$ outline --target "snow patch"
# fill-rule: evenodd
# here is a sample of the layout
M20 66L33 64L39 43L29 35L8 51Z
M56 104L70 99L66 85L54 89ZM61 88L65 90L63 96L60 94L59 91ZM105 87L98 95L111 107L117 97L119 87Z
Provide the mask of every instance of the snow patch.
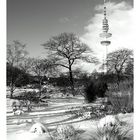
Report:
M31 128L29 131L31 133L42 134L47 132L47 129L45 127L42 123L35 123Z
M118 122L118 121L115 116L111 115L109 115L103 118L99 121L98 127L102 128L105 127L110 127L115 126Z

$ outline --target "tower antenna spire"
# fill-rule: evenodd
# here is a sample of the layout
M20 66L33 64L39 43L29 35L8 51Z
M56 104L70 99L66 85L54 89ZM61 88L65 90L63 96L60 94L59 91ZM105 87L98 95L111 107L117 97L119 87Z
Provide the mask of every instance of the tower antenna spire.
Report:
M100 33L100 37L104 39L101 41L101 45L106 46L106 56L105 61L107 57L107 45L108 47L111 43L112 42L107 39L109 38L113 35L107 31L109 31L109 27L108 20L106 16L107 15L106 12L107 11L106 4L106 0L104 0L104 4L103 11L104 17L102 21L102 33ZM106 66L106 70L105 70L107 73L107 63Z

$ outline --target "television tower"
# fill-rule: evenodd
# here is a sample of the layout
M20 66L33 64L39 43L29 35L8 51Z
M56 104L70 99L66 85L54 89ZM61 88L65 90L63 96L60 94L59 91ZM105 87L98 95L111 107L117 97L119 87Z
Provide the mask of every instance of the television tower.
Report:
M104 73L106 73L108 69L106 61L107 58L108 48L107 48L111 43L112 42L107 39L109 38L113 35L107 31L109 31L109 29L108 20L106 16L107 15L106 12L107 11L106 4L106 0L104 0L104 10L103 14L104 12L104 17L102 23L102 33L100 33L100 37L104 39L101 41L101 45L107 47L105 48L106 52L105 50L105 56L103 66L104 64L103 68L104 66L103 70L104 68Z

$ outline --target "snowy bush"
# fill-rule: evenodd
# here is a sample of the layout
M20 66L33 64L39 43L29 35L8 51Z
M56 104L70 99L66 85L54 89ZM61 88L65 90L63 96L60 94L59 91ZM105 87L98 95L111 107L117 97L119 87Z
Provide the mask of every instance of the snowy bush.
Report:
M24 105L22 101L16 100L14 101L13 101L11 106L13 111L13 114L16 115L22 115L24 113L23 109L23 105Z
M32 133L40 134L47 133L47 129L45 127L42 123L36 123L30 128L29 132Z
M11 106L13 110L21 109L23 107L23 103L22 102L18 100L15 100L13 101Z
M97 107L89 106L85 106L80 108L74 107L70 108L70 110L66 112L69 116L69 114L72 115L77 118L84 119L98 119L104 117L106 115L108 115L112 113L109 108L108 109L105 105L104 107L102 106L95 106Z
M94 140L132 140L132 139L128 137L128 134L130 130L121 131L120 127L118 125L114 125L111 127L105 127L98 129L100 128L97 128L96 133L95 137L94 135Z
M130 81L123 81L122 83L121 81L119 85L115 85L111 84L109 88L109 91L107 93L108 98L108 102L112 107L113 110L111 111L115 114L120 113L128 113L133 112L134 107L133 102L133 83Z
M65 113L72 115L77 118L84 119L90 119L91 117L91 112L92 114L91 109L91 107L80 107L82 108L76 107L72 107L69 109L70 110Z
M105 93L107 89L108 89L107 84L106 82L102 81L99 79L97 80L91 81L87 87L85 89L85 97L86 101L90 103L96 100L97 97L105 97Z
M17 110L13 112L14 114L15 115L19 115L17 116L24 114L24 111L22 110L18 110L20 109Z
M100 120L97 126L96 134L94 138L94 140L130 140L127 135L128 135L128 134L130 130L128 129L124 131L121 130L121 127L122 123L119 119L118 117L111 115L109 115L105 117Z
M116 125L119 125L120 123L119 119L116 117L112 115L108 115L104 117L105 118L100 119L98 126L99 128L103 128L106 127L111 128Z
M72 125L59 125L56 129L56 130L52 138L54 139L52 140L75 140L76 135L76 131Z

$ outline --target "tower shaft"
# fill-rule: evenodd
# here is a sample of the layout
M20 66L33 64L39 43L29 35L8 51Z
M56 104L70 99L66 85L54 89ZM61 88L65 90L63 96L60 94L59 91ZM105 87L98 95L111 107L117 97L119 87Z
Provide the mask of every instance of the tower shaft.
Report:
M105 57L103 61L104 65L103 63L105 72L106 73L108 68L107 67L107 61L106 63L107 55L108 52L106 51L108 50L107 45L108 47L111 43L111 41L107 40L109 38L113 35L107 31L109 31L109 26L107 16L107 15L106 0L104 0L103 15L104 16L102 22L102 33L100 33L100 37L104 39L101 41L101 45L106 47L105 50Z

